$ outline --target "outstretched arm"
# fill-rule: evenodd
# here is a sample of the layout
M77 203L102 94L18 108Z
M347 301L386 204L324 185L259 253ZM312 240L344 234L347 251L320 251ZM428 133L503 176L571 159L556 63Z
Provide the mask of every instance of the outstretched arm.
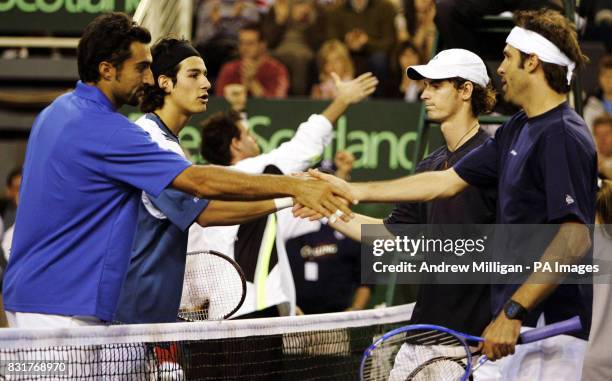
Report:
M290 196L295 198L296 202L309 207L328 217L338 210L350 215L350 210L347 205L347 201L351 204L356 198L346 189L339 189L335 185L323 182L288 176L262 175L252 175L217 166L202 166L192 165L179 174L172 182L172 186L180 190L202 198L231 200L250 200L265 199L284 196Z
M336 177L316 171L310 171L310 174L315 177L329 182L342 189L355 195L359 201L372 202L426 202L442 198L449 198L454 196L467 188L469 184L456 174L455 169L451 168L443 171L437 171L425 172L414 175L392 180L361 183L348 183Z
M361 241L361 226L365 224L383 224L383 220L359 214L355 214L354 218L347 222L339 220L333 222L329 221L328 225L346 236L356 241Z
M376 87L378 80L369 72L353 80L343 82L336 76L336 84L339 93L329 106L320 114L311 115L306 122L301 123L292 139L282 144L270 152L240 161L236 166L246 172L259 172L267 165L274 164L284 173L289 173L303 171L310 167L322 154L326 146L331 142L333 134L333 125L336 121L347 109L351 104L359 102L372 94Z
M281 209L274 200L267 200L246 202L234 201L227 201L215 200L210 202L204 211L198 216L197 221L202 227L213 226L221 226L242 224L249 221L275 212ZM285 207L290 207L292 204L291 198L287 198ZM282 202L285 202L286 198L276 199Z

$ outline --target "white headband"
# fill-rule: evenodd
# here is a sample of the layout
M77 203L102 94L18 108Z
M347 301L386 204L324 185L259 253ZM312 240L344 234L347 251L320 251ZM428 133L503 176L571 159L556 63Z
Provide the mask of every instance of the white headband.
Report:
M568 85L571 83L572 75L576 66L575 62L569 59L557 46L541 35L535 32L519 27L514 27L508 36L506 42L515 48L526 54L536 54L540 60L546 62L568 67L567 76L567 81Z

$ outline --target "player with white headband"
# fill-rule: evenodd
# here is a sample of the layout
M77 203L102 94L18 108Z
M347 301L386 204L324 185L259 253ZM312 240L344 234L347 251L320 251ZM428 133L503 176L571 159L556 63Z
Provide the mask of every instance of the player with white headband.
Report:
M522 109L496 131L495 135L445 171L426 172L396 180L347 184L322 174L313 174L350 189L359 200L367 202L415 202L454 197L471 185L480 188L495 186L498 192L496 224L559 224L559 231L541 255L546 256L560 252L556 244L563 246L563 254L574 259L589 256L591 244L588 225L594 224L597 183L597 162L594 144L585 122L567 103L573 71L581 67L587 59L581 52L574 27L563 15L551 10L517 12L514 17L517 27L508 38L503 61L497 71L502 79L504 98ZM482 334L485 340L482 350L492 361L513 354L516 355L502 360L493 374L479 370L475 375L475 380L580 380L583 360L591 322L592 284L567 284L562 280L541 284L528 280L522 285L493 285L491 290L492 308L495 317ZM521 329L535 326L542 317L548 325L576 315L580 316L584 327L581 331L537 344L515 346Z
M572 60L550 41L540 34L530 30L515 26L505 41L513 47L526 54L535 54L542 61L567 67L567 84L570 85L574 71L576 67L576 63Z

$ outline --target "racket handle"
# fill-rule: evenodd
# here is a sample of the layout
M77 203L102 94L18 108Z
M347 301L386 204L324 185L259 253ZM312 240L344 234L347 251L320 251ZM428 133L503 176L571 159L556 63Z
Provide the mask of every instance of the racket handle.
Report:
M541 328L537 328L527 331L520 335L518 342L520 344L526 344L558 335L573 332L582 329L582 325L579 316L575 316L567 320L548 325Z

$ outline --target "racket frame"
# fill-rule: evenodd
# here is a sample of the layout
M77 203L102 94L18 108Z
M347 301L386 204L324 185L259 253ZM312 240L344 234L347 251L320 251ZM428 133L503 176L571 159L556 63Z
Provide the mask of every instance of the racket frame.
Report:
M466 352L466 357L467 361L464 375L460 381L466 381L472 374L477 369L489 359L485 356L480 357L477 364L472 368L472 356L480 354L480 350L472 353L469 348L468 341L479 343L484 342L484 338L459 332L442 326L427 324L417 324L400 327L390 331L383 335L365 350L360 366L360 380L364 381L363 374L366 362L373 350L377 348L381 343L398 334L418 330L429 330L447 333L455 337L458 341L462 343ZM521 334L518 339L517 344L526 344L551 337L576 331L582 329L582 325L579 316L575 316L569 319L527 331Z
M483 342L482 338L477 336L469 335L441 326L428 324L416 324L397 328L386 333L377 340L365 350L360 366L359 372L361 381L366 381L363 377L366 362L372 352L383 342L389 338L396 335L412 331L425 330L443 332L451 335L457 339L462 345L466 354L465 358L467 361L464 375L460 381L466 381L471 374L472 358L472 353L469 348L467 341Z
M221 258L231 264L239 275L241 280L242 288L242 296L239 302L233 310L223 316L222 320L227 319L235 314L240 308L243 304L245 300L247 291L246 283L246 279L243 271L239 264L234 260L226 255L214 250L199 250L195 251L187 252L186 257L190 255L213 255ZM192 322L201 321L206 321L210 319L198 320L189 318L183 313L179 311L178 315L179 319L186 321Z

